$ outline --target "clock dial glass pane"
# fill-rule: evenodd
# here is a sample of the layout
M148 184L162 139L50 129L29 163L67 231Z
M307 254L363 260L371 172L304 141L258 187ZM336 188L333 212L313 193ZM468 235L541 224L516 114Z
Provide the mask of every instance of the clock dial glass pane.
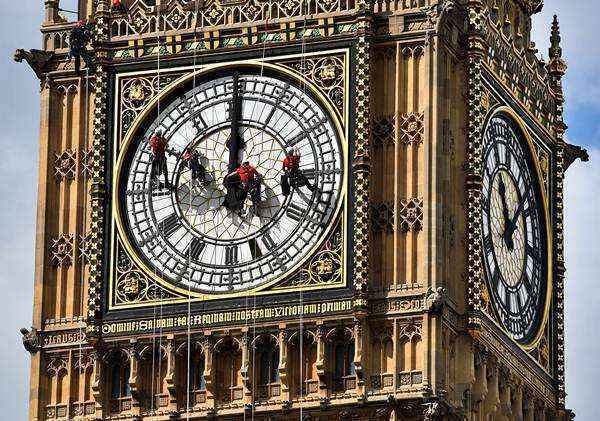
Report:
M485 272L494 308L505 328L514 339L521 343L529 343L539 330L545 306L547 282L546 249L544 215L539 184L530 156L526 148L526 141L514 122L504 115L499 115L491 119L484 135L484 163L482 209L483 252Z
M221 77L201 82L166 105L157 119L148 122L146 131L133 141L120 176L121 210L130 242L146 265L159 277L177 286L207 293L227 293L256 287L278 278L295 269L322 241L341 207L345 171L342 143L332 117L306 89L282 78L249 73ZM149 141L158 130L168 142L164 155L165 165L153 173L154 153ZM300 158L294 177L284 178L284 160L289 153ZM254 168L257 182L245 182L238 171L245 162Z

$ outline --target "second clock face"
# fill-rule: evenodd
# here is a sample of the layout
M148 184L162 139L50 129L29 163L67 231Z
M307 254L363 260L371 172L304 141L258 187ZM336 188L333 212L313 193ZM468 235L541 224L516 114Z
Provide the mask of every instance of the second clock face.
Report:
M145 135L135 139L120 175L121 209L129 240L148 268L158 276L177 286L207 293L227 293L256 287L287 274L299 265L324 238L341 206L344 186L344 153L339 133L330 114L306 89L282 78L248 73L224 76L200 83L168 104L157 119L148 123ZM153 150L150 140L157 131L167 142L163 161L156 163L160 150ZM297 158L288 159L288 174L284 170L284 160L289 153ZM245 172L241 167L254 169Z
M484 261L486 275L494 306L505 328L514 339L521 343L528 343L538 331L543 315L546 300L547 274L546 234L545 221L538 180L522 134L513 122L506 115L499 115L491 119L484 135L483 213L482 222Z

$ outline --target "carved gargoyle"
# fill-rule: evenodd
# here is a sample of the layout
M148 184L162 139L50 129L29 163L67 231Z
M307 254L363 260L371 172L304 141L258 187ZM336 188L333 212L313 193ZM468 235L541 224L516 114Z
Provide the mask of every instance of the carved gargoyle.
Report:
M428 311L434 314L441 314L446 300L446 291L443 287L439 287L435 290L429 288L426 294L426 307Z
M30 332L27 328L21 328L20 331L23 336L22 338L23 344L26 350L32 355L38 352L40 348L40 338L36 329L32 327Z
M17 49L14 54L13 59L17 62L21 62L26 61L40 80L42 80L45 66L51 60L55 53L36 49L32 49L28 51L23 49Z
M567 143L565 145L565 169L568 169L578 158L583 162L589 162L589 155L587 150L581 147Z

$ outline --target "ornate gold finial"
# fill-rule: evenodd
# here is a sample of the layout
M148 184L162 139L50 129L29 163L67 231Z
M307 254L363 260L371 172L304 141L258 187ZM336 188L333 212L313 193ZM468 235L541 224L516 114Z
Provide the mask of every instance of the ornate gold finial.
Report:
M562 49L560 45L561 42L560 29L558 20L557 15L554 15L552 26L550 42L551 44L549 51L549 55L550 59L562 58Z
M553 88L556 92L560 92L562 95L562 88L560 81L565 74L567 69L567 65L562 56L561 37L559 24L557 16L555 15L553 20L550 40L551 44L549 50L549 55L548 70L553 80L552 81Z

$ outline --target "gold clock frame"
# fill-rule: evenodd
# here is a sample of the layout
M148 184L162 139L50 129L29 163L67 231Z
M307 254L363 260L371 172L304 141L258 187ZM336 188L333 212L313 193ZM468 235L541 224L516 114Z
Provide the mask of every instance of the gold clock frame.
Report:
M287 272L254 288L245 289L237 292L212 294L192 290L174 285L163 279L144 262L135 251L125 231L121 213L118 204L120 199L118 189L113 188L110 236L111 243L108 288L108 309L142 308L161 304L172 304L191 301L209 301L261 295L274 295L293 292L338 288L347 286L346 260L348 235L347 231L349 190L348 183L349 172L348 97L344 98L343 115L335 108L328 97L311 81L278 62L308 56L288 55L272 57L267 60L245 60L168 69L174 72L189 71L162 90L159 94L146 104L133 121L123 139L119 142L119 131L116 123L112 140L114 144L119 144L119 151L114 151L112 156L113 162L112 177L115 186L120 178L126 152L134 138L134 134L151 111L160 100L169 96L175 89L196 77L201 77L217 71L241 67L261 69L268 69L274 73L283 75L306 87L331 118L340 141L343 156L344 172L342 178L341 197L337 205L330 223L318 242ZM268 290L295 273L313 257L327 240L338 223L342 230L341 283L332 285L302 286L285 288L279 291ZM143 302L115 305L114 301L116 284L116 251L119 241L123 243L125 250L129 257L151 281L155 282L164 289L180 295L179 297ZM337 53L344 53L344 83L348 87L349 79L349 49L313 53L309 56L321 57ZM117 87L119 78L155 72L151 71L122 74L117 75ZM115 97L116 102L120 100L122 94L120 90ZM114 114L118 119L118 104Z
M502 331L512 341L523 350L530 351L536 348L544 335L544 331L549 319L550 306L552 299L553 289L552 278L553 269L552 250L552 234L550 230L551 219L551 215L548 203L546 188L543 183L543 179L540 162L535 150L535 144L526 124L520 116L511 108L507 106L500 106L491 110L486 117L484 125L484 133L489 123L495 116L503 114L509 117L517 126L526 141L527 150L533 163L535 179L541 195L542 209L546 234L547 279L546 294L542 317L535 335L533 335L533 339L527 343L520 343L514 339L504 326L502 322L497 320L497 317L491 317L491 319ZM485 287L488 290L488 281L483 270Z

